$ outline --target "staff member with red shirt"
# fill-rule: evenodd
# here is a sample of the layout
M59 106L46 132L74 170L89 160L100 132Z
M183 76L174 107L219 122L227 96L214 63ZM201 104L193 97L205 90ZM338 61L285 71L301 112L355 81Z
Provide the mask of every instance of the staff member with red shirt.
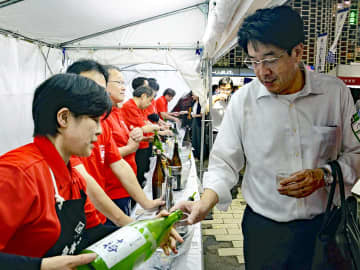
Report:
M90 203L86 196L86 184L82 177L73 169L69 160L72 155L86 156L90 155L94 143L101 132L100 117L111 110L111 100L101 87L89 79L72 74L58 74L45 81L36 90L33 101L34 137L34 142L18 148L7 153L0 157L0 229L0 264L2 270L12 269L66 269L88 263L96 258L94 254L71 256L53 257L59 255L73 255L95 241L114 230L114 227L101 226L95 213L85 215L84 207Z
M137 169L135 158L135 153L139 146L139 142L143 139L143 133L141 127L135 127L130 131L124 120L120 109L118 106L123 103L125 96L125 92L124 79L119 69L115 66L108 65L104 67L109 74L109 80L106 88L110 96L113 103L113 108L111 113L106 120L107 123L111 129L114 140L122 156L131 167L136 175ZM131 198L128 192L114 175L111 170L106 170L105 190L107 194L121 209L128 208L128 212L130 213L130 208ZM113 224L108 218L107 223Z
M150 105L153 98L153 91L150 87L146 86L140 86L134 90L133 94L133 98L124 103L121 109L122 114L125 122L128 127L140 127L144 133L152 133L156 130L160 129L158 125L150 123L145 115L144 110ZM149 141L141 141L135 157L137 166L137 177L140 185L144 186L145 182L144 174L149 170Z
M111 123L107 121L101 121L103 132L98 138L98 142L94 144L94 148L90 157L81 157L75 161L76 168L83 176L86 180L89 186L89 196L94 203L98 210L98 214L103 224L106 222L106 216L113 221L114 224L121 226L128 223L129 217L124 218L124 214L130 216L130 196L145 209L153 209L165 203L159 200L149 200L139 185L135 174L129 165L121 156L112 135L112 131L110 125ZM108 80L108 73L102 65L92 60L85 59L74 62L67 70L68 73L75 73L93 80L100 85L105 87ZM108 177L124 186L126 195L128 199L116 206L105 193L105 182ZM100 202L100 208L98 207Z
M168 112L168 103L173 99L176 94L175 90L171 89L172 88L168 88L164 91L163 96L162 96L156 100L156 109L161 119L166 120L168 120L167 119L175 122L181 125L181 120L178 118L174 116L179 114L177 113L172 113Z

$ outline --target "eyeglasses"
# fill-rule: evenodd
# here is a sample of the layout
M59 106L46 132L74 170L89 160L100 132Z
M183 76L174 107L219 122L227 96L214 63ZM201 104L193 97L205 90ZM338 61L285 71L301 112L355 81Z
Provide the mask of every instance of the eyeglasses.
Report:
M283 53L277 57L270 58L266 59L258 60L252 60L248 58L244 60L245 65L247 65L247 67L251 69L256 69L262 62L264 66L268 68L273 68L277 64L279 59L286 54L285 53L285 52Z
M119 85L124 85L124 82L120 81L108 81L108 83L115 83Z

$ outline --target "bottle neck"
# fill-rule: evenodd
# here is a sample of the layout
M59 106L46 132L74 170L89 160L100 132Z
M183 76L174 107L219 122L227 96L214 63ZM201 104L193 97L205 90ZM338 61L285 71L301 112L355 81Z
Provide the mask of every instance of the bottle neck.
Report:
M176 211L170 214L165 220L167 225L170 226L172 225L179 220L180 220L183 215L183 212L180 210L176 210Z

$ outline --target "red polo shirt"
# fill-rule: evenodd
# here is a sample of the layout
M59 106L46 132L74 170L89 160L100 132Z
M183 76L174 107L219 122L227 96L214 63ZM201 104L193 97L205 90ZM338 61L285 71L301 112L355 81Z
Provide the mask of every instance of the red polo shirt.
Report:
M88 173L94 178L101 187L105 190L105 175L106 171L111 167L109 165L122 159L112 135L111 129L106 121L101 121L102 130L102 134L98 136L97 141L94 145L91 155L88 157L75 157L75 156L71 158L72 164L74 166L81 164L83 164ZM100 212L96 210L97 215L100 217L102 223L106 223L106 217Z
M121 111L123 118L124 121L129 128L134 127L142 127L146 125L147 117L148 116L144 114L144 111L137 106L133 99L131 99L126 102L122 105ZM144 149L149 147L149 142L145 141L141 141L139 147L139 149Z
M166 96L162 96L156 100L156 108L158 112L160 117L161 117L161 119L163 119L160 113L163 112L168 112L168 102L165 97Z
M129 139L129 135L130 131L124 121L122 115L120 108L113 107L112 112L105 121L107 122L112 131L112 134L117 147L122 147L127 145ZM119 180L110 169L107 169L106 174L105 186L105 190L111 199L116 199L125 198L130 196ZM136 176L137 168L135 160L135 152L127 155L123 157L132 168Z
M158 112L156 108L156 101L153 99L150 106L143 110L144 112L144 116L145 114L147 118L148 115L155 114L153 113L157 114Z
M51 142L46 137L35 137L34 142L13 150L5 154L0 157L0 188L1 192L0 201L0 251L2 252L27 256L42 257L57 242L61 230L60 223L57 216L55 207L55 192L49 168L53 171L59 193L65 200L77 199L81 198L80 189L86 190L86 185L85 181L77 171L73 169L71 162L67 166ZM86 216L88 228L100 224L99 217L93 212L88 212ZM89 208L95 208L87 198L85 207Z

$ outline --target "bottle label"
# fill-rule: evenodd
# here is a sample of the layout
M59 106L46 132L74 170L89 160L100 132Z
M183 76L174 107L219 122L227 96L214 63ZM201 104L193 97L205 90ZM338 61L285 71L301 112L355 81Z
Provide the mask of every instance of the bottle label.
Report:
M127 226L118 230L87 248L87 249L96 253L102 258L106 265L109 269L128 256L146 243L145 237L136 229L132 227Z

